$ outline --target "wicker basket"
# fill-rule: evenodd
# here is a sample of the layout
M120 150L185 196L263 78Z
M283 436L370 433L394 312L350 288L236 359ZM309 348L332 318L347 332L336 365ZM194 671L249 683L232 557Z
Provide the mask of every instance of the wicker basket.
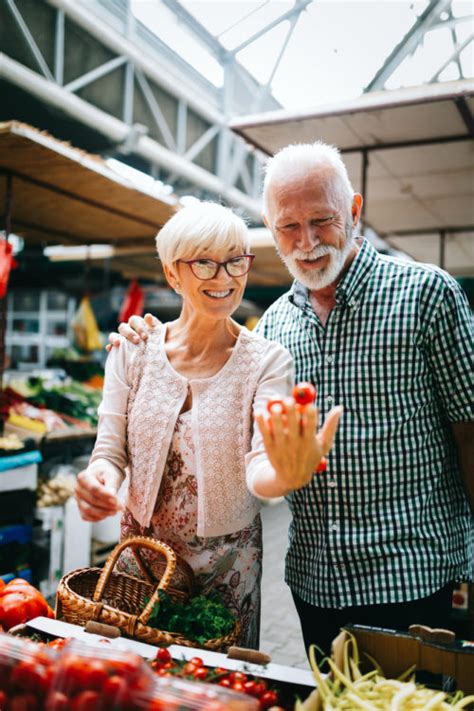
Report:
M134 537L125 540L118 544L111 553L103 569L97 568L78 569L67 574L62 578L57 589L56 604L56 618L75 624L83 625L92 620L118 627L124 635L151 644L162 646L177 644L185 646L199 646L195 641L189 640L178 633L168 632L151 627L147 624L160 590L171 592L170 583L176 568L176 553L165 543L144 537ZM166 562L164 573L159 583L153 583L139 553L139 548L145 548L162 554ZM114 572L114 568L122 551L128 547L132 548L140 568L148 580L141 580L121 572ZM237 621L232 632L225 637L209 640L202 646L213 651L225 652L231 645L235 644L240 630ZM145 606L145 598L149 598L149 602Z

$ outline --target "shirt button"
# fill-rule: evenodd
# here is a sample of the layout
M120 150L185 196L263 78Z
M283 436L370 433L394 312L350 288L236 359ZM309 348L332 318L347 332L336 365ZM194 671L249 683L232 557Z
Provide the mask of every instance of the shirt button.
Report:
M333 397L331 396L327 396L326 399L326 403L330 406L333 402Z
M348 304L350 307L354 307L358 304L357 303L356 299L352 298L351 298L348 303Z
M332 364L333 360L333 356L331 355L327 355L326 358L326 363L331 364Z
M334 488L336 485L336 481L334 480L329 480L328 482L328 486L332 488Z
M339 530L339 528L338 524L332 524L331 529L331 530L335 531Z

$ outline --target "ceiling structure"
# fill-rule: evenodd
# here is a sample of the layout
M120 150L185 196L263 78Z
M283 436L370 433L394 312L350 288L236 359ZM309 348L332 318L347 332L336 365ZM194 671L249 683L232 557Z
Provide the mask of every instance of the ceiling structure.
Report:
M244 140L228 127L232 118L250 112L275 110L280 105L271 92L290 52L298 52L305 63L305 52L297 45L303 24L314 22L321 0L293 0L286 2L227 3L243 8L221 32L211 31L212 12L196 13L200 1L150 0L146 5L155 8L159 20L165 11L175 15L178 25L210 54L222 69L223 83L219 88L201 71L136 17L132 0L7 0L0 9L0 119L15 118L30 122L87 150L124 161L172 186L175 195L192 194L204 199L218 199L235 207L255 225L260 223L260 175L265 153L273 148L246 135ZM472 15L458 12L459 0L419 0L411 4L413 21L369 82L361 99L326 109L306 112L301 122L294 114L291 118L299 133L314 114L320 136L341 146L356 186L365 188L367 219L391 244L424 260L437 249L437 261L460 274L470 270L472 251L471 228L473 223L467 200L470 155L464 141L468 126L472 137L472 92L458 94L451 84L452 98L439 99L447 70L463 80L466 75L466 53L473 47ZM440 29L451 38L450 50L434 58L426 102L417 88L397 106L398 92L378 92L388 86L399 68L410 62ZM148 207L142 220L119 219L119 206L109 222L118 229L115 238L127 275L151 278L148 252L140 257ZM256 283L284 286L289 276L275 255L270 236L262 231L255 240L258 255L254 270ZM78 229L78 221L50 226L48 244L76 239L103 242L97 208L91 205L90 231L67 240L68 225ZM262 82L243 59L252 47L260 58L267 38L278 31L278 43L266 59L271 69ZM46 215L46 206L53 203L33 180L44 180L44 175L31 177L27 187L38 194L38 215ZM27 196L26 181L16 180L16 195ZM423 239L408 241L405 233L422 229ZM232 46L221 38L228 30L238 38ZM41 233L29 227L30 238L40 240ZM245 121L232 124L243 135ZM285 141L294 140L295 133L290 130ZM5 161L0 145L0 164ZM399 111L404 123L398 126Z
M304 143L320 140L337 145L343 155L354 189L365 197L364 222L390 244L418 260L438 264L458 275L474 275L474 120L474 80L466 80L402 89L396 91L367 93L352 102L295 112L282 110L235 119L230 126L250 144L270 156L290 142Z
M68 260L67 247L87 247L79 259L90 262L107 260L109 268L128 279L141 278L160 283L165 282L160 264L156 257L155 238L161 227L179 208L179 203L175 196L161 195L136 184L113 171L99 156L94 156L19 122L0 123L0 204L5 205L5 220L7 234L15 233L29 244L64 245L63 254L57 254L64 262ZM277 285L285 271L276 256L271 236L259 234L253 240L252 247L257 255L255 267L250 274L249 284L253 286ZM113 249L108 253L100 250L99 245L109 245Z

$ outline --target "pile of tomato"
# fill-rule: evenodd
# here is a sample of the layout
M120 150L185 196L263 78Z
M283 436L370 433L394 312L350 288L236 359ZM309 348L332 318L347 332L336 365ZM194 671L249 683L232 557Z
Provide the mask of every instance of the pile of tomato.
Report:
M55 678L51 692L46 703L46 711L105 711L109 709L119 708L124 711L134 711L132 709L147 708L153 685L153 678L149 671L138 656L132 654L109 658L103 657L92 657L76 653L71 647L71 651L65 650L58 659Z
M279 706L279 696L276 690L269 688L266 680L237 671L231 671L222 667L213 668L205 666L202 659L196 656L187 661L181 661L173 660L167 648L160 648L157 652L156 658L151 663L151 667L158 676L169 677L173 676L193 680L203 681L207 683L215 683L224 688L246 694L258 700L260 710L284 711L283 707Z
M0 577L0 624L4 630L8 630L14 626L24 623L39 616L46 616L54 619L54 612L40 592L23 578L15 578L6 584Z
M32 643L2 635L0 639L0 711L41 711L44 707L45 701L50 689L54 673L54 655Z

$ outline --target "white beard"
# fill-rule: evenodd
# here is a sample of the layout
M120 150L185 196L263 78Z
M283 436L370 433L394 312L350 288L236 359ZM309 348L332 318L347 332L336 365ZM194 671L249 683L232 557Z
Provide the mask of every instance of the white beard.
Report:
M334 247L325 245L319 245L309 252L296 249L290 254L285 256L279 253L280 257L293 277L310 290L319 290L325 288L336 280L343 268L347 257L353 245L354 237L351 230L347 230L346 235L346 241L341 251ZM309 271L301 268L298 264L298 260L313 260L329 254L329 261L327 266Z

